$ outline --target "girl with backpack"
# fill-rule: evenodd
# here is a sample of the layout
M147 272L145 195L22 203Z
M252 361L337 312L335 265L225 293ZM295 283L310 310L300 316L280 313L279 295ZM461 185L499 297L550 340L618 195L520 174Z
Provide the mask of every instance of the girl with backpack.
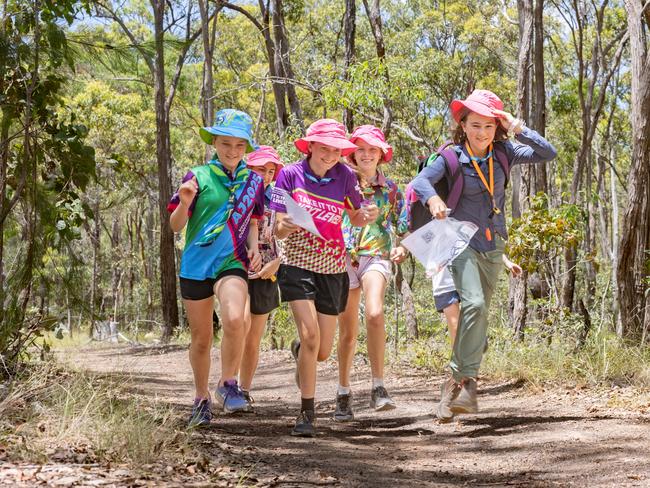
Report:
M454 135L454 144L451 149L458 165L449 164L449 157L439 156L419 173L412 182L413 189L422 204L438 219L447 217L447 208L451 207L450 217L475 223L479 228L468 247L448 266L461 301L460 320L449 367L452 375L441 385L441 397L436 413L440 421L449 421L457 414L478 412L477 379L487 336L489 306L502 267L507 231L505 217L505 190L510 168L516 164L539 163L550 161L557 155L555 148L538 133L524 125L523 121L504 111L502 102L496 94L486 90L476 90L464 100L454 100L450 106L452 116L458 125ZM439 196L434 186L444 179L448 182L449 194L446 202ZM448 205L452 195L456 201ZM514 136L515 142L509 140L509 136Z

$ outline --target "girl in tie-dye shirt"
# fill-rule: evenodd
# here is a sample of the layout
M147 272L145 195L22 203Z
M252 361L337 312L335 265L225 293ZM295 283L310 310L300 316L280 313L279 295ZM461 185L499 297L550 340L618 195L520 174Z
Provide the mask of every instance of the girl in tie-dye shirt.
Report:
M371 125L365 125L356 128L349 140L359 147L347 160L358 175L365 203L375 203L379 209L379 215L376 220L362 227L355 227L344 217L344 234L347 251L347 270L350 281L350 290L346 309L339 317L339 337L338 348L339 370L339 386L337 392L335 418L342 421L352 420L350 380L350 372L355 351L359 325L359 307L362 290L365 298L365 310L367 329L367 343L372 375L371 406L377 411L394 409L395 405L384 386L383 375L386 336L384 318L384 303L386 287L391 277L391 260L399 262L406 256L402 247L392 248L393 234L401 235L407 231L407 214L402 194L394 182L386 178L378 168L380 164L389 162L392 158L392 149L381 130Z

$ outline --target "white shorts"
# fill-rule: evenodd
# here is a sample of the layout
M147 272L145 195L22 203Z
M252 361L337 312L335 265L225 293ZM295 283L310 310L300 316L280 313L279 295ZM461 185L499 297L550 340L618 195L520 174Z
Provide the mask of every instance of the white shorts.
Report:
M347 271L350 283L349 288L354 289L359 288L361 285L362 276L369 271L378 271L385 278L387 283L390 281L392 274L391 262L378 256L359 256L359 262L354 265L352 263L349 254L346 258L347 264Z

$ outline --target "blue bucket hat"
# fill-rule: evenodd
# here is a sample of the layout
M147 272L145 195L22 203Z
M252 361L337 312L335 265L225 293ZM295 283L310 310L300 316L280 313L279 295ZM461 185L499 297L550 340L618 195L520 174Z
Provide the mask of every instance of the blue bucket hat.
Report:
M243 111L232 109L223 109L217 112L214 125L211 127L204 127L199 130L199 134L204 142L211 145L213 142L213 137L218 135L235 137L243 139L247 141L247 152L252 152L258 148L254 141L252 132L253 122L251 117Z

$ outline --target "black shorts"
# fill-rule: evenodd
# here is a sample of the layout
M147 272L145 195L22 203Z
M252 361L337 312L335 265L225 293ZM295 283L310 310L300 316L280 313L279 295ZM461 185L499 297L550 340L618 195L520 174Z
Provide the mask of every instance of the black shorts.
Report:
M282 301L287 302L298 300L313 300L317 312L328 315L337 315L344 311L347 304L349 289L349 277L347 272L332 274L323 274L288 265L281 265L278 272L278 280Z
M216 278L210 278L203 280L196 280L180 277L180 286L182 298L188 300L201 300L214 296L214 283L227 276L239 276L248 282L248 273L244 270L240 268L231 268L219 273Z
M280 299L277 281L266 279L253 279L248 281L248 287L250 299L250 313L257 315L263 315L269 313L280 306Z

